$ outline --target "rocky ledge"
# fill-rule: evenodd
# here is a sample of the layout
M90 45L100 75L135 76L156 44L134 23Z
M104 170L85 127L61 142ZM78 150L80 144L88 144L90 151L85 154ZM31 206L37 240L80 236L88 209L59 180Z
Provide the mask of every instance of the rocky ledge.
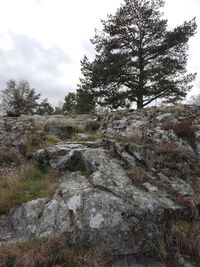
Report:
M124 259L118 258L113 266L175 266L167 263L171 254L175 253L177 266L198 266L200 247L199 210L200 204L200 183L199 138L200 134L198 108L192 107L185 107L171 110L167 109L159 110L152 109L136 112L115 113L100 120L101 126L99 130L102 136L95 141L66 140L44 149L37 150L34 155L34 159L40 166L52 168L59 171L60 176L58 188L52 198L43 198L35 199L13 208L6 214L0 215L0 243L4 244L34 238L39 239L51 236L57 237L63 235L67 237L69 243L76 244L101 245L112 257L130 255L144 257L148 256L160 259L166 259L165 263L161 264L149 261L138 261L134 258L127 264ZM186 243L192 241L192 248ZM187 251L186 256L181 256Z

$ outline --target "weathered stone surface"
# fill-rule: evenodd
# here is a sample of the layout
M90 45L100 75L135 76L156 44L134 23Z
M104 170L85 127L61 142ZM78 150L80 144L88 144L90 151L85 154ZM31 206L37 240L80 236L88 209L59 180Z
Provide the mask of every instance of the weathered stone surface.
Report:
M67 125L45 125L44 130L47 133L51 135L53 135L59 137L60 139L71 138L74 133L75 135L75 128L71 126Z
M107 249L115 253L125 254L130 253L146 252L152 249L156 244L156 239L154 227L156 223L167 208L172 212L182 209L168 198L143 191L133 186L131 181L122 166L119 160L110 157L103 148L88 148L87 145L79 144L62 143L46 150L39 150L36 154L36 159L42 164L50 164L52 168L57 168L63 173L60 186L53 199L46 203L34 201L23 205L16 209L14 213L8 214L5 220L12 222L3 227L0 239L2 241L6 240L7 236L14 238L26 239L31 235L41 238L42 237L64 233L70 236L70 240L76 242L80 240L84 242L91 242L97 240L102 240ZM20 219L23 213L23 219L20 223L20 228L17 223ZM40 208L35 211L36 203ZM12 223L12 232L10 227Z
M197 197L200 186L200 166L199 153L200 141L199 134L200 130L199 111L192 107L187 107L182 111L149 109L142 111L116 113L103 119L101 131L105 136L105 140L92 142L61 142L54 146L44 149L38 150L35 155L35 161L39 164L51 167L60 171L60 184L52 199L36 199L10 210L8 214L0 216L0 243L27 239L31 237L40 238L65 234L70 242L81 244L102 243L106 249L114 255L125 255L132 254L143 255L156 249L158 244L157 231L161 221L167 216L171 218L184 215L190 217L198 213L199 198ZM10 147L19 153L20 144L26 141L32 130L33 124L20 118L0 118L0 147ZM195 131L195 144L191 145L190 140L186 138L181 138L171 129L167 130L166 123L176 123L185 120L191 120ZM130 256L119 258L113 263L112 267L125 266L136 266L162 267L166 265L141 258ZM49 125L52 120L65 120L69 123L71 118L59 117L38 117L44 124L47 118ZM136 142L128 140L127 135L132 132L140 133L141 139ZM62 134L58 133L63 126L61 125L56 129L46 127L46 131L62 138ZM78 121L78 126L83 125L87 117L83 116L73 120ZM180 266L192 266L184 259L180 256ZM132 171L132 176L128 174Z

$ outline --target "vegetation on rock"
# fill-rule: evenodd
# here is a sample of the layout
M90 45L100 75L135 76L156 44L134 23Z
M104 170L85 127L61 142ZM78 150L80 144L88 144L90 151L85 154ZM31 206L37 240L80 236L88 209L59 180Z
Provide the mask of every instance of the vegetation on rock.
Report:
M51 197L57 188L58 184L58 173L55 171L42 169L34 165L30 164L25 166L21 166L20 169L15 171L15 172L3 175L0 178L0 214L6 213L13 207L24 203L34 199L45 197Z

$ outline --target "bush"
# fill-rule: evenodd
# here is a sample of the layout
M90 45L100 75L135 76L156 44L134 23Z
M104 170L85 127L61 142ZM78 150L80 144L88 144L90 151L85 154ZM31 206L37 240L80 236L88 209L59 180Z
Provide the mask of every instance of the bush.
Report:
M195 131L194 127L193 127L191 122L187 120L177 123L168 123L162 126L164 130L168 130L172 129L179 138L186 139L190 145L194 148L195 148L196 144L196 140Z
M172 162L175 163L186 161L188 161L194 158L194 152L193 154L190 150L189 152L188 149L182 148L177 147L176 143L174 142L167 142L163 144L162 144L156 149L156 153L159 155L164 157L163 162L170 163Z
M101 125L100 122L96 121L88 121L87 123L86 121L85 130L85 131L90 132L95 132L99 129Z

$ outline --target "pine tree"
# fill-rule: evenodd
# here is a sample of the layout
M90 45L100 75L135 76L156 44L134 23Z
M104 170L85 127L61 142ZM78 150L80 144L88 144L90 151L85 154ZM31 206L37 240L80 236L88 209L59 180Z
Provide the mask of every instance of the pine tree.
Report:
M94 111L95 109L95 103L94 98L90 91L85 88L79 88L78 90L77 88L76 99L77 103L76 108L76 112L80 114L81 113L90 113Z
M142 108L149 104L157 98L170 102L183 99L191 88L191 83L195 78L195 73L187 74L186 66L188 57L188 40L195 34L197 26L195 18L171 30L167 29L167 20L163 19L160 9L164 6L164 0L125 0L125 3L118 9L114 15L109 15L107 21L102 21L103 27L102 33L97 31L92 42L95 47L96 55L93 62L89 62L86 57L82 62L82 71L84 78L81 79L81 84L91 89L99 104L107 105L113 108L128 106L133 102L137 103L137 108Z
M76 94L71 92L69 92L65 97L64 102L62 108L62 113L66 114L70 114L75 112L76 107L77 103L76 98Z

